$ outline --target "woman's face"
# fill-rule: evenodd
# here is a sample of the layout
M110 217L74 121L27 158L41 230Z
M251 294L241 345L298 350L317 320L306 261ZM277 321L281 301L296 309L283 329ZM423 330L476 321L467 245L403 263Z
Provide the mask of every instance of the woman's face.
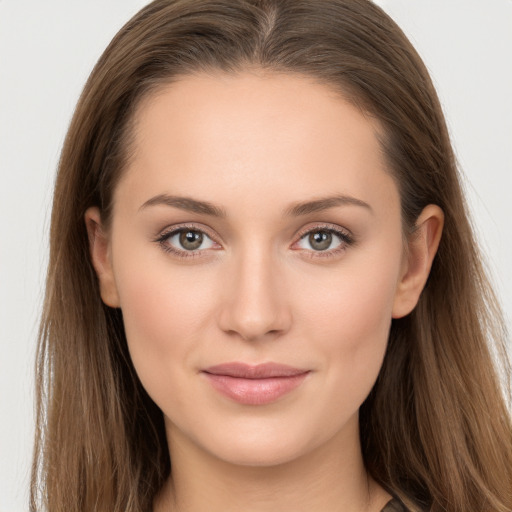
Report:
M105 303L122 309L130 355L142 384L164 414L170 446L187 446L229 462L250 465L270 465L291 460L323 446L356 441L358 409L375 382L384 357L391 320L412 307L403 289L407 273L398 190L386 167L376 135L380 126L325 86L296 76L245 72L237 75L201 75L185 77L142 102L137 114L133 157L115 191L111 230L103 245L99 241L93 253Z

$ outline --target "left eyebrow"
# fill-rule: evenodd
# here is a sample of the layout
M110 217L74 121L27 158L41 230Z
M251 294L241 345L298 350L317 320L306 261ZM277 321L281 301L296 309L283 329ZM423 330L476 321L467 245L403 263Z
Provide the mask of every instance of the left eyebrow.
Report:
M338 206L346 206L348 205L361 207L368 210L372 215L374 212L371 206L367 203L351 196L343 195L335 195L310 201L294 203L285 210L285 216L300 216L325 210Z

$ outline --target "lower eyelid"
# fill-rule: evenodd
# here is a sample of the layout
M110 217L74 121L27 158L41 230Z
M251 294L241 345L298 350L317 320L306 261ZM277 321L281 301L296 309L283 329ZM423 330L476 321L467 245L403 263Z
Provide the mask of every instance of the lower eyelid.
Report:
M163 250L167 253L171 254L183 259L190 258L196 258L201 257L203 250L189 251L180 250L168 245L161 243L162 250Z
M324 260L339 258L342 254L346 252L348 248L347 245L343 245L332 250L324 251L305 250L301 251L301 257L313 260L319 260L326 259Z

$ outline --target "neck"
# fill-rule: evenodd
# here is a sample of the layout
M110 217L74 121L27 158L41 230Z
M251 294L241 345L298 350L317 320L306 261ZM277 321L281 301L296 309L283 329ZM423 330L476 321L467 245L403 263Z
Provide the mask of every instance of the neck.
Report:
M167 428L172 464L172 475L155 502L155 512L262 512L288 511L299 512L321 511L326 512L379 512L390 497L365 471L360 448L357 425L355 420L355 429L333 438L326 443L293 460L270 466L254 466L234 464L222 460L203 450L171 425Z

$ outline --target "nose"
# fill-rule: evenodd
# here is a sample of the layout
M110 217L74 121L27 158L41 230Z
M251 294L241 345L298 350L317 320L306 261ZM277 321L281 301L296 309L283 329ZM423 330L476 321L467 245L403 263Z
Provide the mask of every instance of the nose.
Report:
M291 323L291 312L286 300L286 293L282 271L271 254L260 249L256 250L252 247L243 253L234 261L229 273L229 281L223 285L222 298L219 319L219 326L223 331L232 335L237 335L246 341L253 341L277 337L289 330Z

